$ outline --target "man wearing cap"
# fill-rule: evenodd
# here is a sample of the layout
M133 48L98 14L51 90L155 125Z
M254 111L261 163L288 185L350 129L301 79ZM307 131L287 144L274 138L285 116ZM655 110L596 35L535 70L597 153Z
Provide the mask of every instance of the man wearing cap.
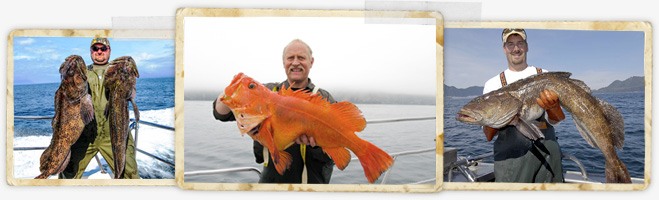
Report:
M545 111L546 115L540 117L534 123L546 137L535 142L524 137L515 127L510 125L497 129L484 126L483 131L489 141L496 135L498 135L494 143L494 170L496 182L515 182L532 183L555 182L563 182L563 172L561 160L562 156L553 126L566 118L560 106L558 97L553 91L544 90L536 100ZM548 71L537 67L527 65L527 58L528 47L527 36L524 29L515 29L507 28L502 31L503 50L508 62L508 68L487 81L484 86L484 94L524 78Z
M92 40L90 48L90 52L93 63L87 66L87 78L94 108L95 119L86 126L77 142L72 145L70 161L64 171L58 176L61 178L71 178L80 179L84 171L92 158L99 152L104 158L109 166L114 170L114 160L110 138L109 123L104 113L107 101L103 84L103 80L106 69L109 67L109 61L111 50L109 40L106 38L97 37ZM137 166L135 155L134 142L131 134L129 134L129 139L126 154L126 164L124 172L124 178L131 179L138 179Z

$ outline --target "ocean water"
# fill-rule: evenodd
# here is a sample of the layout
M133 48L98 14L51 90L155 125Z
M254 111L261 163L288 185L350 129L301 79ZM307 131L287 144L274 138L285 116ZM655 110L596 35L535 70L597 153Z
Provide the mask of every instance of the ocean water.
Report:
M136 85L136 103L140 111L140 120L156 123L167 126L174 127L174 77L170 78L138 78ZM14 116L54 116L54 95L60 83L48 83L50 84L14 85ZM49 145L52 134L51 120L30 120L14 119L14 147L45 147ZM137 148L174 163L174 132L145 125L140 125ZM39 158L43 150L31 150L27 151L14 151L14 178L32 178L39 174ZM168 165L138 152L137 156L138 168L140 177L145 179L158 178L174 179L174 167ZM92 173L101 169L93 159L88 166L85 173ZM132 109L129 105L129 115L133 118ZM107 164L103 163L101 165L108 170Z
M631 92L629 93L598 93L594 95L612 104L622 115L624 119L625 129L625 142L623 148L617 151L619 157L626 165L631 176L637 178L644 178L645 153L644 104L644 93L640 92ZM459 156L474 156L486 153L491 152L493 148L493 141L487 142L481 130L480 126L465 124L457 121L455 117L460 108L474 97L447 97L444 102L445 106L444 121L445 119L445 139L444 143L445 147L457 147ZM558 139L562 152L570 154L578 158L584 165L587 172L593 174L604 174L604 159L599 149L590 146L581 136L577 130L571 115L566 111L566 119L559 123L555 128ZM577 165L573 161L563 160L564 170L579 171ZM484 160L488 162L493 162L492 158Z
M235 122L222 122L214 119L212 112L212 101L185 101L184 168L185 172L240 167L254 167L262 171L262 166L256 163L252 149L252 139L248 136L241 136ZM357 133L358 136L374 144L390 154L398 152L431 148L435 148L435 120L424 120L422 121L412 121L388 123L368 124L364 131ZM435 178L436 164L435 152L430 152L396 158L386 184L406 184ZM392 105L358 104L367 121L385 119L409 118L418 117L434 117L436 112L434 105ZM255 172L236 172L232 173L205 175L184 175L184 182L213 183L257 183L259 178ZM352 161L344 171L340 171L335 166L330 184L363 184L368 183L363 173L362 167L358 161Z

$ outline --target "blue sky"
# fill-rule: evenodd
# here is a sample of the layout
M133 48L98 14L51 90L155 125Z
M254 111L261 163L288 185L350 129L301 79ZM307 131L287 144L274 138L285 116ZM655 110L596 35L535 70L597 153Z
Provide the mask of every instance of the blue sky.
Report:
M583 80L593 89L598 89L606 86L616 80L624 80L632 76L644 76L644 33L640 31L595 31L526 29L529 50L527 60L530 65L537 66L552 71L567 71L573 73L572 78ZM501 36L502 29L460 28L445 28L444 68L446 85L462 88L473 86L482 86L489 79L507 68L507 61L503 51Z
M13 43L14 75L14 85L60 82L58 68L67 56L74 54L79 55L83 57L87 65L92 63L89 50L92 37L15 37ZM117 39L109 38L112 50L110 60L124 55L131 56L135 59L140 73L140 78L174 77L174 41L170 39Z

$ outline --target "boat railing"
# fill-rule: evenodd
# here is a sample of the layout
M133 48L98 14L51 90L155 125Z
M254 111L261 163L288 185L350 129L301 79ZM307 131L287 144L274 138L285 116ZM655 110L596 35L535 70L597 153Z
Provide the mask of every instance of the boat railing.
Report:
M184 176L202 175L206 175L226 173L240 172L244 172L249 171L254 172L258 175L262 174L260 170L254 167L238 167L236 168L226 168L206 170L199 170L184 172ZM389 119L375 120L367 121L367 124L389 123L398 122L412 121L431 120L435 120L435 117L420 117L416 118L411 118ZM389 154L395 160L399 157L414 155L430 152L434 152L437 148L434 147L430 148L405 151ZM382 180L380 184L386 184L388 180L389 175L391 171L394 167L396 162L382 175ZM428 179L411 183L412 184L423 184L432 182L436 180L435 178ZM358 160L358 157L352 157L350 161Z
M174 127L168 126L163 125L152 122L141 120L136 122L132 117L130 120L129 129L134 131L134 142L136 151L170 166L174 167L175 165L173 161L168 160L147 152L139 148L138 147L138 137L139 125L141 124L161 129L175 131ZM54 116L14 116L14 119L25 120L52 120ZM14 151L40 150L44 150L48 147L13 147ZM98 157L98 152L95 156L95 160L96 160L101 171L101 173L105 174L107 173L102 166L100 159Z
M477 175L471 170L468 168L471 166L477 165L480 161L486 158L489 158L493 156L492 152L489 153L482 154L476 156L458 157L457 160L449 164L448 169L447 181L452 183L453 174L455 168L460 173L470 182L477 182ZM579 159L572 155L568 153L562 152L562 160L569 160L574 162L580 170L580 175L583 181L593 181L588 178L588 174L583 164Z

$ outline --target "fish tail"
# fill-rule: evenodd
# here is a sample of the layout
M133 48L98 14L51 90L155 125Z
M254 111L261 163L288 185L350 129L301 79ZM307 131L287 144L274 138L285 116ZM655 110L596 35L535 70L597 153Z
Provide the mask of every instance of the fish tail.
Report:
M622 161L618 159L610 159L612 160L607 160L605 166L605 170L606 182L609 183L631 183L631 178L628 171L626 167Z
M387 170L393 163L393 158L387 153L381 149L371 143L367 141L363 141L362 149L355 153L359 160L364 170L365 175L369 182L370 183L374 183L378 179L381 174Z

